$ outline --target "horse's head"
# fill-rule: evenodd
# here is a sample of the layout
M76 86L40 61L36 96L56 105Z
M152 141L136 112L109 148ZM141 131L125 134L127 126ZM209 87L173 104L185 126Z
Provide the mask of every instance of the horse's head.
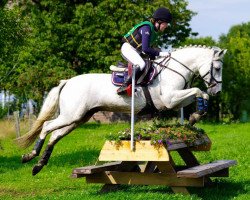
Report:
M211 95L215 95L222 90L222 72L223 58L227 50L222 50L218 48L216 48L212 50L214 51L212 59L209 63L206 63L201 66L199 70L199 72L205 83L208 89L207 92Z

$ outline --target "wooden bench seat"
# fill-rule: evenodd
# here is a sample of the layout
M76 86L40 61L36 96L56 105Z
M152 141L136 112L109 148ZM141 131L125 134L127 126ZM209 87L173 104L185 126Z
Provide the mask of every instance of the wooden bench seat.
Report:
M76 168L73 170L72 175L73 178L77 178L82 177L86 175L97 173L103 172L105 171L116 170L120 167L122 162L110 162L112 163L108 163L101 165L96 166L96 165L89 166Z
M216 172L230 167L231 166L235 165L238 163L234 160L220 160L210 163L201 165L193 167L183 170L177 172L177 177L193 178L197 178L211 174L212 174Z

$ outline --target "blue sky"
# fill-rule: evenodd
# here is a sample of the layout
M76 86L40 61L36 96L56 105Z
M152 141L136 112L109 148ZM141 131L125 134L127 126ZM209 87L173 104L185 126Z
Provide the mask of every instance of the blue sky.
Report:
M194 32L198 32L200 37L212 36L216 41L221 34L227 34L230 28L234 25L240 24L244 22L250 22L250 0L187 0L189 3L188 8L198 13L197 15L193 17L191 23L191 27Z

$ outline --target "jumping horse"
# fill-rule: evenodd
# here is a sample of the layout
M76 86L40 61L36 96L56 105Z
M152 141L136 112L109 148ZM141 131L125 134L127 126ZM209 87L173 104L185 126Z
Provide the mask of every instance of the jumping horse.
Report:
M33 167L32 174L35 175L47 164L55 144L79 125L88 121L95 112L100 111L109 111L129 113L131 108L131 97L124 95L117 95L117 87L111 83L111 74L84 74L72 78L68 80L62 80L58 86L53 88L49 93L33 126L30 131L18 139L19 146L28 147L37 139L33 149L31 152L22 156L22 163L28 162L39 155L47 135L52 133L46 148L38 163ZM148 88L154 105L158 110L171 109L176 109L187 106L198 99L200 105L205 101L204 106L199 106L199 110L191 115L191 119L192 123L198 121L205 112L208 95L215 95L222 90L222 60L226 51L217 47L195 46L188 46L190 47L179 48L171 52L171 57L167 59L163 57L159 57L153 61L153 65L159 73ZM136 87L134 113L140 112L146 106L146 99L141 87ZM208 89L204 92L195 87L191 88L187 87L194 76L200 76L204 81ZM53 118L58 108L59 109L59 117Z

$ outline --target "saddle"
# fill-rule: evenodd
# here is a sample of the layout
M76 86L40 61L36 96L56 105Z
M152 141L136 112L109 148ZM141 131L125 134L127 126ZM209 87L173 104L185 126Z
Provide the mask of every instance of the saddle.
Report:
M115 86L119 86L123 85L124 81L125 81L127 76L132 74L132 65L133 64L129 63L127 65L121 62L117 62L119 63L115 66L116 65L112 65L111 64L110 69L112 72L112 76L111 80L112 82ZM152 63L148 60L146 60L146 65L142 72L141 73L137 78L134 83L138 86L144 86L144 87L151 84L156 74L156 68L152 66Z
M157 76L157 71L150 61L151 60L146 60L146 65L144 69L138 77L136 81L135 79L136 86L141 86L146 99L146 104L144 108L138 113L136 114L141 115L150 113L152 117L155 113L159 112L158 111L153 102L151 96L147 87L149 85L153 82L154 77ZM115 86L119 86L123 85L124 81L125 81L127 76L132 74L132 64L130 63L129 62L126 66L124 63L118 62L117 66L112 65L111 64L110 69L112 72L112 76L111 80L112 82ZM132 95L132 88L130 84L127 89L127 95L130 96Z

